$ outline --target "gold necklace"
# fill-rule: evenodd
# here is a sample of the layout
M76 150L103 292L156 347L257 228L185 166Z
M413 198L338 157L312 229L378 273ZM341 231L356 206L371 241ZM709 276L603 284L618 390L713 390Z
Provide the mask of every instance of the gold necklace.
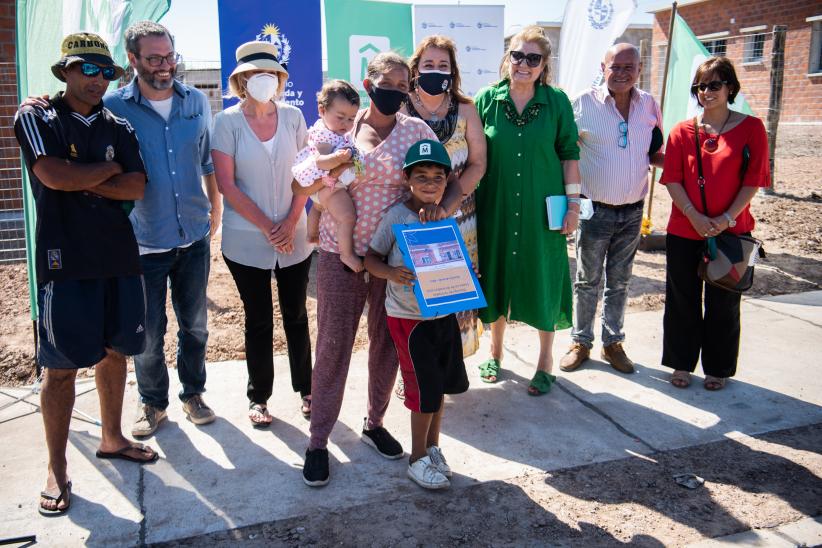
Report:
M442 109L443 105L446 105L446 113L450 104L450 94L446 93L444 98L438 107L431 111L424 105L417 91L415 89L414 94L414 98L417 105L419 107L429 114L425 119L433 122L437 122L441 119L436 113Z

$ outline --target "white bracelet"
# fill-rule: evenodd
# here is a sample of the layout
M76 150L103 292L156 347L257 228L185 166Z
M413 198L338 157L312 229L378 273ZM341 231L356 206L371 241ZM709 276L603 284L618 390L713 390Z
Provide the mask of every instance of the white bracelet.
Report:
M569 183L564 185L566 195L573 194L580 194L581 190L581 184L579 183Z

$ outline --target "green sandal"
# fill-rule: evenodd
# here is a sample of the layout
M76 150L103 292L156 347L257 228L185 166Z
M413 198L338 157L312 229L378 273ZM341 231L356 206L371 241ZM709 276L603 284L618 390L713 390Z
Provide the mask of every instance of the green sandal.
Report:
M481 380L486 383L495 383L499 378L499 373L501 368L500 361L492 358L478 365L480 372ZM493 376L493 380L489 379Z
M533 377L529 385L528 394L532 396L540 396L549 392L553 384L556 380L556 377L541 370L538 370Z

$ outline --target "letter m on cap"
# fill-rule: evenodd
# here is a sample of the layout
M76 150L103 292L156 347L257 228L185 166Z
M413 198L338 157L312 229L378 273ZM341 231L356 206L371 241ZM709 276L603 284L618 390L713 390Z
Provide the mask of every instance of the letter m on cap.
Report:
M422 143L420 146L419 150L419 154L422 155L430 155L431 153L431 147L430 143Z

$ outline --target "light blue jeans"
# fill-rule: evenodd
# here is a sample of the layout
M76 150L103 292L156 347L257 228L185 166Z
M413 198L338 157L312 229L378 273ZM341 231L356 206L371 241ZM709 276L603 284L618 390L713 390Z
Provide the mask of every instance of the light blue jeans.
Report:
M604 272L605 276L601 322L602 326L602 342L604 346L624 341L623 322L634 258L639 244L643 209L643 201L618 209L595 206L595 213L591 219L580 221L576 236L576 277L574 285L574 326L572 332L572 340L591 348L594 340L593 326L598 300L598 295Z

